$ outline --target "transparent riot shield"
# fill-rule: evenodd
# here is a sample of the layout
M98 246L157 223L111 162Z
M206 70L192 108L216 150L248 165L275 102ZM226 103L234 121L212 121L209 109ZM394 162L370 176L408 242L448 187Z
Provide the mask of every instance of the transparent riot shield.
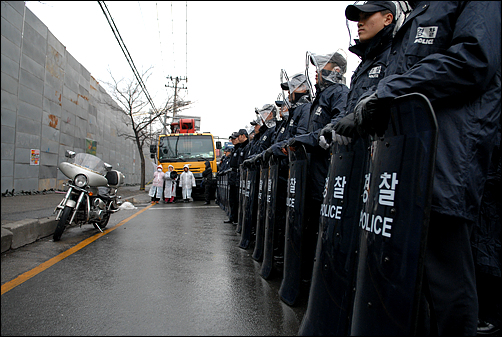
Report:
M238 204L238 220L236 228L236 233L241 233L242 226L243 220L243 207L245 200L245 190L247 175L247 168L246 168L241 164L239 168L239 190L238 199L239 197Z
M357 137L347 145L339 145L335 141L331 148L331 156L327 182L325 187L320 219L318 239L307 308L298 335L331 335L344 336L348 334L354 291L353 293L354 280L357 263L357 252L359 243L360 231L358 227L360 210L362 206L361 199L365 171L369 156L368 146L369 142L364 138Z
M257 188L259 181L258 177L259 173L258 169L254 164L247 168L247 176L245 190L245 200L243 206L243 222L241 232L241 239L239 244L239 248L248 249L250 244L253 240L252 235L254 231L254 227L256 223L257 213Z
M253 253L252 258L257 261L262 261L263 256L264 238L266 217L267 199L266 197L267 193L269 166L269 162L263 162L259 168L260 172L258 189L257 202L256 232L255 245Z
M300 291L301 277L301 269L303 230L303 226L305 219L304 201L305 197L307 172L308 168L307 154L304 145L298 147L295 151L288 150L289 164L289 171L287 187L285 236L283 277L279 291L280 298L289 305L294 305L298 297Z
M396 98L392 103L389 123L384 136L372 142L369 169L365 175L362 199L363 204L358 225L361 235L353 311L350 331L350 335L415 335L417 331L417 324L426 241L430 211L438 129L433 109L425 96L414 93Z
M268 180L266 194L266 210L264 234L264 240L263 259L261 267L260 274L264 279L268 279L271 277L273 268L273 258L274 250L273 242L274 244L275 221L276 215L275 213L277 201L277 196L276 198L279 176L279 161L273 154L269 160L269 167Z

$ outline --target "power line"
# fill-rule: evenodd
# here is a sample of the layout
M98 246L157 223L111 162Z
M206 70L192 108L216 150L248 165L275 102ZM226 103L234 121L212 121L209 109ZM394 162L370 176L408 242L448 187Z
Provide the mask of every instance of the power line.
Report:
M172 85L165 85L165 87L166 87L174 88L174 92L173 113L173 120L175 116L176 115L177 99L177 93L179 89L186 89L188 88L183 85L178 87L178 83L181 81L187 81L187 78L179 77L168 76L167 78L175 82L174 86ZM165 120L166 122L167 113L164 117L164 133L166 133L166 127ZM182 103L185 105L187 103L183 101Z
M138 72L130 55L123 41L111 15L104 1L98 1L99 4L111 28L113 33L127 60L137 80L149 102L152 107L156 113L158 112L151 98L141 77Z
M156 7L156 13L158 29L159 37L160 50L162 65L163 72L165 75L164 60L162 50L161 35L160 29L159 14L157 4L157 2L155 3Z
M187 84L188 82L188 1L185 1L185 77L187 80Z
M174 37L174 27L173 10L173 5L171 1L171 15L172 27L172 31L173 49L173 64L174 72L176 72L175 64L175 60Z

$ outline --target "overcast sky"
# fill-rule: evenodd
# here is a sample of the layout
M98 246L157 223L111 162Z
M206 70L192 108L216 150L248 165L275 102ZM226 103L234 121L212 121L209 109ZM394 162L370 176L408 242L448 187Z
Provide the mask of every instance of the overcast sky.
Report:
M348 57L347 84L360 59L348 51L349 36L344 13L346 8L352 1L235 2L189 1L164 2L128 1L106 1L109 11L136 66L140 73L153 66L152 74L146 84L147 89L158 109L175 90L164 86L174 84L165 77L172 76L187 77L188 81L179 82L189 89L178 91L182 99L192 101L190 108L179 114L201 116L201 131L212 132L215 136L227 139L232 132L244 127L249 128L249 122L255 118L254 108L273 103L280 92L280 70L285 69L289 76L305 71L305 55L307 51L318 54L327 54L342 49ZM106 88L103 82L111 82L108 68L116 79L132 79L134 75L97 1L26 1L26 6L40 19L75 58Z

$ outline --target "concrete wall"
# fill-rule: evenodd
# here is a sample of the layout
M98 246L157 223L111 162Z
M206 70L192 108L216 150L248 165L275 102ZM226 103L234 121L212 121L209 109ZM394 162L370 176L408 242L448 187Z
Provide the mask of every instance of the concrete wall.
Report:
M67 179L57 168L58 163L65 160L64 154L66 149L85 153L86 141L96 141L96 155L126 175L126 184L140 184L140 158L135 143L118 136L118 132L126 130L121 113L112 108L107 104L117 105L83 65L76 60L47 28L25 5L23 1L1 1L1 192L14 189L18 192L23 191L50 189L62 189L62 183ZM40 149L39 165L30 165L31 149ZM146 156L150 156L147 149Z

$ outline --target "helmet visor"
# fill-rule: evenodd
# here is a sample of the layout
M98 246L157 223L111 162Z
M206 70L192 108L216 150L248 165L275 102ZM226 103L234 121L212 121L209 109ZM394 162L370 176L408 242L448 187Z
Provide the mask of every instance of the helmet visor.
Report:
M259 110L259 114L261 118L268 128L274 127L276 122L276 112L277 110L275 106L271 104L265 104L262 109Z

